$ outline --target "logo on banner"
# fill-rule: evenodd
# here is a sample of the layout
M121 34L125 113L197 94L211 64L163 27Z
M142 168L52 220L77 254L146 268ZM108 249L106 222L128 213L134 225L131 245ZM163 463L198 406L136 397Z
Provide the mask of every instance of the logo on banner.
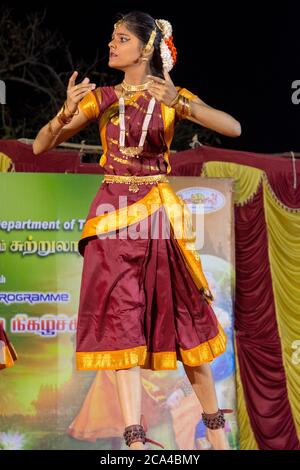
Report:
M187 205L192 213L197 214L204 211L204 214L219 211L225 204L225 196L221 192L211 188L203 187L193 187L191 188L186 188L177 192L177 195L181 197Z

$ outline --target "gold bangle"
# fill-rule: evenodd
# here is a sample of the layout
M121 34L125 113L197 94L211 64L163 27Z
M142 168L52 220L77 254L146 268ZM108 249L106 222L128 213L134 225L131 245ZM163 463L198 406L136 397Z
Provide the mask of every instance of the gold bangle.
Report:
M191 107L190 103L191 101L190 99L185 97L185 103L184 114L186 117L191 116Z
M62 111L58 113L56 117L57 117L58 120L62 126L66 125L66 124L70 123L73 117L74 116L68 117L64 114L64 111Z
M180 93L176 93L178 94L176 96L169 105L169 107L174 107L180 98Z
M187 99L184 95L182 98L182 113L185 118L186 115L187 103Z
M77 115L79 114L79 110L78 107L76 111L72 113L69 108L67 104L67 99L64 103L64 107L65 106L67 110L70 115L70 116L74 117L72 116Z
M179 99L175 107L176 110L180 117L184 117L184 111L183 100L184 98L181 94L179 98Z
M61 128L58 133L55 134L53 131L52 126L52 120L50 120L48 124L49 131L53 137L57 137L61 132Z
M182 117L184 118L188 116L191 116L191 112L190 99L186 98L184 95L180 95L180 97L176 106L177 113Z

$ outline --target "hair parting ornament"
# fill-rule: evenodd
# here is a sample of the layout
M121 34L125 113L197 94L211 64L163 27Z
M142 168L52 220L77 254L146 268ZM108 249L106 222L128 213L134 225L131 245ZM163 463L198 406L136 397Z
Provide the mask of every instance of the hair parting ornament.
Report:
M172 32L172 26L170 22L166 20L162 19L156 19L155 23L157 27L162 33L162 39L160 43L160 53L163 65L163 68L169 72L174 66L177 60L177 51L175 45L174 47ZM157 31L155 27L152 31L148 41L144 48L145 52L149 52L153 45L156 37ZM122 18L114 24L114 30L124 22Z

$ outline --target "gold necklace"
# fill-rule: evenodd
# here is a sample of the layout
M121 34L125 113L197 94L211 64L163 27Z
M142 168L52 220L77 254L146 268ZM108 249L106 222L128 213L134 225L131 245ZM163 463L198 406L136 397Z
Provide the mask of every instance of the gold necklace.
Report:
M136 92L143 91L147 90L150 83L150 81L147 82L139 85L129 85L124 79L122 83L121 82L121 87L127 92Z

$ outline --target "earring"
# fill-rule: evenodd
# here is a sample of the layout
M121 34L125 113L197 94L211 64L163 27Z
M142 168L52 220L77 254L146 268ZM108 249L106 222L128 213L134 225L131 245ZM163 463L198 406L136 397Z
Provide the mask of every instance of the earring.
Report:
M145 57L144 57L140 60L143 62L147 62L149 59Z

